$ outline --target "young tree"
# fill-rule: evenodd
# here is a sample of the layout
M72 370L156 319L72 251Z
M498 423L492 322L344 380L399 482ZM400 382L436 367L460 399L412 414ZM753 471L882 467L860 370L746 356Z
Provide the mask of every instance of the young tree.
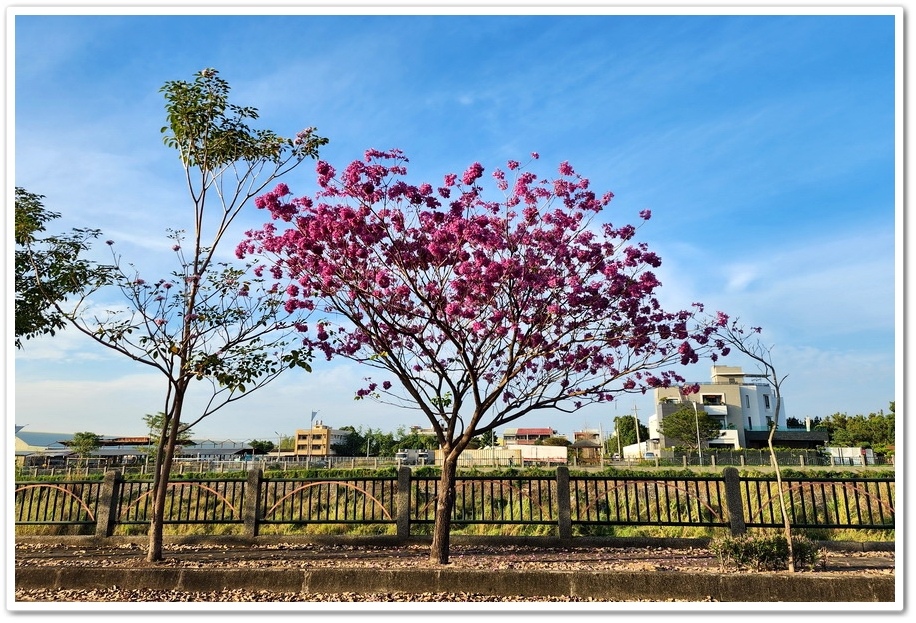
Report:
M45 231L48 222L61 216L48 210L42 204L43 197L18 186L15 192L15 347L22 348L22 340L45 334L53 335L68 324L62 314L50 301L62 301L84 290L87 284L98 286L108 281L108 267L96 265L79 256L90 248L91 242L102 233L95 229L74 229L68 234L40 238L38 234Z
M147 414L143 416L143 420L147 429L150 433L151 444L158 446L160 442L161 432L166 415L165 413L161 411L155 414ZM181 423L177 435L177 444L182 445L188 445L192 443L191 436L192 432L189 424Z
M85 460L95 451L101 447L101 439L99 435L91 432L76 432L72 439L67 445L81 458Z
M791 524L785 500L785 493L779 464L777 460L773 444L773 437L779 425L779 417L781 409L781 387L788 375L779 376L772 360L772 347L764 345L757 336L762 331L760 327L747 327L741 324L739 319L735 318L719 326L714 339L724 342L727 348L733 348L756 362L761 368L760 376L768 382L774 393L775 410L768 438L768 447L772 465L776 475L781 515L783 520L785 537L787 545L787 565L789 572L795 572L795 565L792 538Z
M686 447L691 451L699 451L699 443L717 438L720 433L720 423L712 418L703 410L696 410L692 404L687 404L672 413L664 417L659 424L660 432L671 440L676 441L678 445Z
M266 286L259 267L232 265L218 261L221 241L247 202L307 158L317 157L318 148L328 142L308 128L290 140L267 130L251 129L247 123L258 118L258 110L229 103L229 86L214 69L205 69L191 81L168 81L161 90L165 97L168 125L162 128L164 143L178 151L192 205L191 229L171 230L172 248L178 267L169 277L149 282L113 251L111 278L126 304L101 317L86 310L86 302L94 288L85 288L65 311L49 291L42 292L68 322L102 345L164 375L163 416L156 449L152 507L147 558L151 563L162 559L162 533L170 470L181 431L275 379L285 369L298 367L308 370L309 351L293 346L294 325L304 321L305 310L284 310L281 291ZM193 388L203 387L201 408L190 416L186 413ZM35 279L44 280L47 276L37 267Z
M313 198L288 199L290 191L284 184L256 200L276 220L292 224L287 231L270 222L239 245L239 258L258 251L276 255L275 267L294 281L288 287L287 308L315 308L327 314L307 337L329 357L342 356L385 372L398 382L400 391L388 380L369 380L356 397L373 397L422 411L432 425L443 455L430 560L446 564L458 458L473 438L538 410L574 411L590 403L611 400L616 393L641 391L684 381L668 366L692 363L714 346L707 340L716 326L701 326L696 317L703 307L674 312L664 311L652 293L660 284L651 270L661 261L644 243L633 243L636 227L592 223L613 195L597 196L567 162L561 165L558 179L542 180L513 161L493 174L501 199L484 199L482 181L483 167L476 162L461 175L448 174L441 185L407 183L404 154L369 150L364 161L355 161L339 174L325 161L317 164L319 190Z

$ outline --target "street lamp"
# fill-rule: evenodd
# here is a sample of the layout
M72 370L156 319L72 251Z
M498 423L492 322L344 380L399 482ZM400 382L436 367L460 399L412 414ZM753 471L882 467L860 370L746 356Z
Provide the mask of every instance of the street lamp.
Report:
M308 435L307 461L307 465L311 468L311 456L313 436L314 424L314 420L318 412L319 411L312 411L310 419L310 427Z
M695 413L695 421L697 437L698 449L699 465L702 466L703 464L703 460L701 448L701 443L699 427L698 420L698 412L696 402L692 401Z
M282 440L282 436L279 432L275 431L275 433L278 437L277 454L277 460L279 463L280 459L280 445Z

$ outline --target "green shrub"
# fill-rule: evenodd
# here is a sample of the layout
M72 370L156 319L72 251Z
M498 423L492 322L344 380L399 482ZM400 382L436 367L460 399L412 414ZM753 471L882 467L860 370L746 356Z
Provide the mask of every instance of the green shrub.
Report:
M710 549L717 557L723 570L779 571L788 569L788 545L784 536L780 534L750 535L714 539L710 544ZM806 537L792 536L792 547L796 571L801 570L816 570L825 566L824 552L811 540Z

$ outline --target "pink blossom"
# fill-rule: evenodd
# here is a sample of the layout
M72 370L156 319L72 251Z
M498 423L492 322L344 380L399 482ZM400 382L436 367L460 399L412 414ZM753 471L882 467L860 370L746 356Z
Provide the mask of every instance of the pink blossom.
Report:
M700 308L665 311L653 293L661 285L653 270L662 259L645 244L634 240L638 228L626 223L626 215L614 215L615 225L587 226L609 220L600 214L614 196L612 192L596 193L567 160L560 163L558 173L544 179L510 159L506 165L516 178L511 183L500 169L484 179L482 163L475 162L460 175L446 174L442 186L407 181L407 159L398 151L367 150L365 162L357 161L338 171L323 161L315 167L320 189L310 197L293 198L288 188L279 186L256 201L270 213L271 222L252 232L237 248L238 257L258 253L273 259L269 274L286 289L285 310L335 315L343 321L332 330L323 324L301 339L329 357L342 356L379 365L406 382L426 383L439 372L467 391L501 392L486 399L507 401L509 411L539 397L532 389L552 388L544 396L571 410L589 403L612 400L616 392L645 391L677 382L676 374L654 371L723 353L725 344L715 342L713 323L696 321ZM651 214L645 209L637 214L645 221ZM470 394L458 397L470 405ZM728 322L724 313L716 323Z
M462 177L462 180L465 185L471 185L482 176L484 169L479 162L475 162L465 171Z

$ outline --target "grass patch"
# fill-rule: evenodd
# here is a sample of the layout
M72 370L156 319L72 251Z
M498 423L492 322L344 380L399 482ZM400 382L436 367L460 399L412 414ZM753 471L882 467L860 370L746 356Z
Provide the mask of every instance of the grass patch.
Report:
M710 543L710 550L718 557L722 570L782 571L788 569L789 550L786 538L780 534L751 534L737 537L726 537L715 539ZM803 536L792 536L793 557L796 571L805 570L813 571L826 568L825 552L817 546L815 542Z

